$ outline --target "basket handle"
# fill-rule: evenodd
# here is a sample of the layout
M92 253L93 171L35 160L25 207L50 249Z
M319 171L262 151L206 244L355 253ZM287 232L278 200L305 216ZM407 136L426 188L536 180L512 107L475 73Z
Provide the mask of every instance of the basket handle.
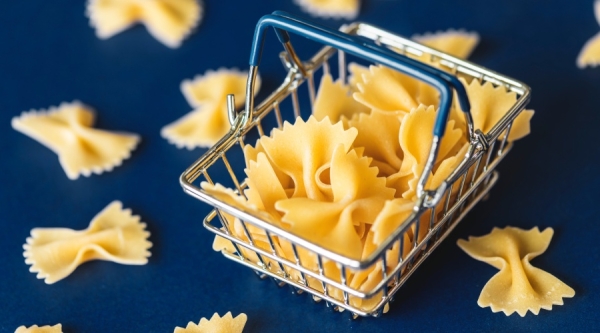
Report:
M279 40L284 46L286 50L291 51L289 31L309 39L322 43L372 62L384 65L424 82L436 88L440 94L440 104L433 131L434 135L428 158L417 188L417 194L420 198L426 191L424 190L429 174L433 168L437 155L440 141L444 134L448 117L452 103L453 91L456 91L459 104L467 119L469 135L472 139L473 131L469 100L465 89L461 82L454 76L443 71L385 48L374 43L345 33L302 20L282 11L276 11L272 14L261 17L256 26L252 46L249 63L250 67L246 90L246 99L245 110L237 116L236 122L238 126L243 126L247 121L251 120L254 107L254 86L259 65L261 60L266 28L273 27ZM427 202L426 206L435 205L441 198L447 186L447 182L443 182L438 189L429 193L432 202Z

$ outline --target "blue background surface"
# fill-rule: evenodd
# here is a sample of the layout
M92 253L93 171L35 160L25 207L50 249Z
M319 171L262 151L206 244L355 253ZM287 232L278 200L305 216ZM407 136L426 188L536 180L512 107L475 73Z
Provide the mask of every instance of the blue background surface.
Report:
M352 321L347 314L336 314L305 296L298 297L268 281L259 281L251 271L211 251L212 235L201 226L210 207L182 193L177 176L206 150L179 150L159 136L160 128L191 110L179 90L180 81L222 66L246 69L254 25L260 16L279 8L295 14L302 11L290 1L227 1L205 0L205 16L198 29L179 49L171 50L155 40L139 25L103 42L95 37L80 1L56 0L52 1L0 1L0 250L0 332L12 332L20 325L63 323L64 332L167 332L218 312L247 313L246 332L502 331L600 331L600 253L599 156L598 133L600 94L600 69L577 69L574 62L583 44L600 30L593 14L592 1L528 0L504 1L424 1L364 0L359 18L405 36L454 27L478 31L483 40L470 60L528 83L534 91L530 107L537 111L532 123L532 135L518 142L500 167L501 177L489 200L479 204L401 289L387 316ZM488 233L494 226L553 227L556 232L548 251L532 263L558 277L576 290L576 296L551 310L520 318L479 308L476 302L482 287L497 269L471 259L455 245L457 239ZM22 258L22 246L32 227L86 228L91 218L115 198L147 222L153 244L151 261L145 266L128 266L96 261L82 265L71 276L51 286L35 278ZM106 174L68 181L55 155L38 143L10 128L10 119L25 110L42 108L77 99L96 108L98 128L130 131L142 135L142 144L123 165ZM283 70L275 56L281 49L270 32L263 62L263 93L274 89ZM296 47L306 53L319 47L295 38ZM318 20L335 28L344 21Z

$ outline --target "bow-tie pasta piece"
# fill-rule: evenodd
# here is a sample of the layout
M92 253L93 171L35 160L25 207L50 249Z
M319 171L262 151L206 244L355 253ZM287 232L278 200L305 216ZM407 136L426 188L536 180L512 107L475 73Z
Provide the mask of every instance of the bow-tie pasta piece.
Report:
M411 38L415 41L430 47L449 54L459 58L467 59L479 42L480 39L478 34L474 32L467 32L463 30L456 30L450 29L446 31L439 31L435 33L426 33L422 35L416 35Z
M379 169L379 175L387 177L399 171L402 163L403 156L403 152L398 139L401 123L405 113L399 112L381 112L374 110L369 114L363 113L355 115L348 123L348 126L358 129L358 134L354 143L354 147L364 147L364 155L373 158L372 165Z
M139 265L146 264L150 255L149 248L153 245L147 240L150 234L146 229L146 224L141 222L139 216L132 215L131 210L122 208L122 204L118 201L114 201L94 217L87 229L80 231L63 228L34 228L31 232L31 237L27 238L24 250L25 263L31 265L30 271L36 273L39 279L44 278L47 284L52 284L68 276L82 263L92 260L107 260L122 264Z
M90 20L90 25L96 29L97 36L102 39L107 39L138 23L144 24L151 35L165 45L176 49L198 24L203 14L203 9L199 0L89 0L86 13Z
M335 123L343 119L350 119L354 114L370 112L368 108L362 104L355 101L350 94L350 88L344 84L340 79L333 83L332 75L328 73L323 75L315 101L313 105L313 115L319 121L328 116L331 120L331 121Z
M394 199L386 202L370 229L364 241L363 253L361 259L365 260L377 249L396 228L408 218L413 211L414 206L414 202L404 199ZM356 272L349 277L349 286L354 289L364 292L370 292L383 280L382 267L382 262L378 261L376 264L366 269ZM397 265L400 258L400 242L396 240L391 249L386 252L386 271L389 275ZM354 306L358 307L366 311L370 311L378 304L381 299L381 292L371 298L367 299L362 299L350 296L350 303ZM402 250L402 256L405 257L412 250L412 243L408 233L403 235ZM335 294L333 295L343 300L341 291L338 291L339 295Z
M201 318L198 324L191 322L187 324L186 328L176 327L173 333L242 333L244 327L247 321L247 316L243 312L233 319L231 312L227 312L223 317L219 317L218 313L216 313L208 320L204 318Z
M249 202L264 210L276 219L279 220L281 216L279 212L275 209L275 203L280 200L287 199L289 194L293 194L294 186L290 177L281 172L277 173L275 169L264 152L259 152L254 160L248 160L245 172L248 176L246 180L248 187L244 192ZM323 186L322 190L326 190ZM316 183L321 185L321 182Z
M587 66L597 67L600 63L600 32L588 40L581 50L576 62L579 68L584 68ZM600 0L596 0L594 3L594 13L597 21L600 23Z
M348 84L353 92L358 91L358 83L364 84L365 80L364 77L370 75L370 68L356 63L352 62L348 64Z
M216 71L208 71L203 75L198 75L192 80L186 80L182 82L181 87L182 92L189 104L196 109L176 121L162 128L161 135L171 143L180 148L185 147L190 150L199 147L211 147L229 131L230 127L227 110L227 94L234 94L236 109L244 106L247 73L239 70L222 68ZM257 77L255 93L260 89L260 79Z
M352 127L346 131L341 123L332 124L328 117L318 122L312 115L305 123L301 118L297 118L294 126L285 121L282 130L275 129L270 136L263 136L259 141L254 149L261 149L275 169L292 179L294 191L292 197L303 197L318 200L325 200L331 197L331 190L322 184L328 173L328 166L331 162L334 150L341 144L345 153L349 151L358 131ZM250 148L245 150L250 152Z
M194 108L200 107L207 104L220 103L226 101L227 94L233 94L236 102L236 107L240 107L244 105L248 73L237 69L220 68L217 70L207 70L204 75L197 75L191 80L186 80L182 81L180 88L187 102ZM261 77L257 75L255 85L255 95L261 87Z
M400 170L395 174L388 177L388 186L395 188L397 191L395 196L413 200L416 194L416 186L425 166L433 139L433 129L437 114L433 107L426 107L422 105L412 110L405 116L400 127L399 140L404 156ZM446 126L446 130L440 144L436 161L440 162L449 157L455 146L462 143L463 137L463 130L456 128L453 120L449 120Z
M349 20L355 19L358 15L360 7L360 0L294 0L297 5L301 7L302 10L314 16L321 17L338 19L341 18Z
M15 333L62 333L62 326L61 324L57 324L53 326L46 325L46 326L39 327L36 325L29 327L22 326L18 327Z
M89 176L93 173L100 174L105 171L110 171L116 166L120 166L123 160L129 158L132 150L136 147L140 140L139 136L133 134L100 130L92 128L94 121L94 112L88 107L78 102L63 103L59 106L47 110L24 112L18 117L13 118L11 124L14 129L40 142L58 155L60 163L69 179L77 179L80 175Z
M275 225L279 225L279 220L259 209L262 208L247 200L230 189L226 188L219 184L214 185L206 182L202 182L201 186L203 190L213 197L231 206L253 215L265 221L267 221ZM237 238L249 243L249 240L246 231L248 232L255 246L267 251L272 251L270 244L274 245L276 253L281 255L283 252L276 237L273 237L270 243L267 235L263 229L256 227L249 223L246 223L246 227L242 226L241 221L231 215L221 211L224 221L227 225L230 233ZM213 244L213 250L219 252L235 253L237 251L231 241L216 235ZM261 259L256 252L247 249L242 246L237 247L247 259L255 263L260 263ZM277 265L277 263L267 258L262 258L262 261L272 265Z
M517 101L516 93L507 91L505 87L501 86L495 87L491 82L486 82L482 85L478 80L474 80L468 85L465 80L461 78L461 81L465 87L468 95L471 106L471 116L472 114L475 129L480 129L483 133L487 133L492 129ZM523 138L530 133L530 121L534 114L534 110L523 110L515 119L512 125L508 139L509 142ZM464 117L461 112L461 117Z
M595 67L600 64L600 33L598 33L589 39L583 47L577 59L576 63L578 67L582 69L588 66Z
M361 239L364 232L364 224L372 224L384 205L386 200L392 199L395 191L386 187L384 178L377 177L377 168L370 167L369 159L365 157L359 158L355 151L346 152L343 146L339 145L334 151L330 166L328 183L330 184L333 195L330 199L316 199L296 197L279 201L275 205L276 209L284 213L282 220L290 225L289 230L295 234L309 240L314 243L351 258L359 259L362 251L362 244Z
M485 262L501 270L487 282L480 295L478 305L482 307L490 307L493 312L503 311L507 316L515 312L524 317L528 310L537 315L541 309L551 310L553 305L563 305L563 297L571 298L576 294L574 290L552 275L531 265L530 260L545 252L553 235L553 228L548 228L541 232L537 227L530 230L524 230L513 227L507 227L503 229L494 228L489 235L478 237L469 237L468 241L458 239L458 246L474 259Z
M363 82L356 82L358 91L353 94L354 99L372 109L384 112L402 112L407 113L421 104L437 106L438 100L438 92L431 86L425 83L387 67L379 65L369 67L369 73L362 74Z

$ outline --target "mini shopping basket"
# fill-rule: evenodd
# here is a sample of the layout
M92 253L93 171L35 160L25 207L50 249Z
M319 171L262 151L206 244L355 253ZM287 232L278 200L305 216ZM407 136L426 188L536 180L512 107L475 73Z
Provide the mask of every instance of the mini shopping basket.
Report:
M512 146L507 140L513 121L529 101L530 89L524 84L476 65L414 42L368 24L356 23L344 26L338 31L311 24L282 12L276 12L261 18L256 27L251 53L244 111L236 112L232 94L227 98L231 130L181 175L180 182L185 192L215 207L204 220L204 226L214 233L232 242L235 251L222 251L226 257L251 268L261 277L270 277L279 285L290 284L296 294L311 293L315 301L325 300L327 305L338 311L346 309L354 316L379 316L401 286L472 208L478 202L487 194L498 178L495 168ZM250 134L263 135L275 127L281 128L286 115L293 110L293 119L301 115L299 92L304 83L312 106L315 99L315 74L321 71L329 73L331 63L337 58L340 79L346 80L346 59L349 55L386 66L423 81L435 87L440 93L440 101L430 153L417 190L418 198L411 214L379 247L371 256L363 260L351 259L319 246L219 200L199 188L200 179L210 182L224 182L224 180L210 178L220 170L240 194L246 187L245 182L240 182L238 176L243 174L244 163L242 158L230 163L229 158L237 149L238 157ZM465 115L470 144L465 157L447 179L436 190L425 190L425 184L433 166L438 149L438 143L443 135L454 92ZM485 82L504 87L517 94L517 101L497 124L486 134L473 127L467 94L458 77ZM268 27L273 27L285 50L280 56L288 74L280 86L255 107L254 90L265 32ZM381 282L368 290L358 290L348 285L348 273L381 266ZM326 45L307 61L301 61L291 44L288 31ZM419 235L419 228L429 225L424 237L413 237L410 252L399 250L398 264L390 268L386 254L393 249L403 249L407 231ZM237 237L224 222L223 212L238 218L244 230L246 239ZM295 258L286 258L277 251L273 243L275 239L291 242ZM249 230L250 226L254 230L260 229L266 234L270 248L257 247ZM298 253L301 249L317 257L318 269L309 269L303 264ZM340 277L334 278L324 273L324 262L334 262L340 270ZM356 306L351 299L376 300L370 308ZM436 63L447 71L439 70L420 61L425 59ZM272 126L267 124L267 117L276 114ZM330 292L334 287L342 296L334 297ZM284 103L291 103L291 108L280 107ZM292 277L291 270L300 273ZM428 218L428 223L423 224L423 218ZM307 283L308 279L319 283Z

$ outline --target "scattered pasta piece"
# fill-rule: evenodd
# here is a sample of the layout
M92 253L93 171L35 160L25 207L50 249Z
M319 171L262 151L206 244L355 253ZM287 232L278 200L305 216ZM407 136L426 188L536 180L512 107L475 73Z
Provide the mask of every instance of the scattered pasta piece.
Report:
M484 133L488 133L501 119L517 101L516 93L507 91L503 86L494 87L492 83L486 82L482 85L479 81L473 80L469 85L461 77L461 81L465 87L468 95L471 106L471 116L472 114L475 129L479 129ZM530 133L530 121L534 114L534 110L524 110L514 119L508 138L509 142L523 138Z
M36 325L26 328L28 327L22 326L18 327L15 333L62 333L62 326L61 324L57 324L53 326L46 325L46 326L39 327Z
M93 111L86 106L76 101L71 103L63 103L57 107L53 107L47 110L24 112L18 117L13 118L11 124L14 129L36 140L50 149L58 155L60 163L69 179L75 180L82 174L87 177L92 173L100 174L106 171L110 171L116 166L120 166L123 160L129 158L132 150L136 147L140 140L139 136L134 134L111 132L92 128L95 116Z
M461 30L456 30L450 29L446 31L439 31L435 33L428 33L421 35L416 35L411 38L415 41L430 47L449 54L459 58L467 59L479 42L479 35L474 32L468 32Z
M150 34L162 43L171 48L178 48L182 42L192 31L196 27L203 15L203 9L200 4L199 0L88 0L86 15L90 18L90 25L95 28L98 38L107 39L138 23L144 24Z
M582 69L589 65L589 66L594 67L598 66L600 63L600 33L598 33L586 42L586 43L581 50L576 62L578 67ZM594 3L594 13L597 21L600 23L600 0L596 0Z
M246 85L248 73L234 68L230 69L224 68L220 68L217 70L207 70L204 75L198 75L191 80L184 80L181 84L181 90L188 103L194 108L209 104L220 103L225 102L228 94L234 94L236 101L236 107L243 106L245 99ZM261 80L257 75L255 87L257 93L260 88Z
M313 115L319 121L328 116L334 123L339 121L343 118L350 119L355 113L365 113L369 111L367 107L355 101L350 94L350 88L344 84L340 79L333 83L332 75L328 73L323 75L315 101L313 105Z
M337 19L341 18L349 20L355 19L358 15L360 7L360 0L294 0L297 5L301 7L302 10L314 16Z
M537 315L540 309L552 310L552 305L563 305L563 297L571 298L576 294L574 290L552 275L531 265L529 261L546 251L553 234L553 228L547 228L541 233L537 227L530 230L524 230L513 227L507 227L503 229L494 228L490 234L480 237L469 237L468 241L458 240L458 246L474 259L483 261L501 270L487 282L480 295L478 305L482 307L490 307L493 312L503 311L507 316L516 311L522 318L529 311Z
M191 322L187 324L186 328L176 327L173 333L241 333L247 321L247 316L243 313L239 314L237 317L233 318L231 312L227 312L223 317L219 317L218 313L216 313L208 320L204 318L201 318L198 324Z
M582 49L577 59L577 66L582 69L588 66L595 67L600 64L600 32L588 40Z
M211 147L229 131L230 127L227 110L227 94L234 94L236 109L244 105L247 73L234 69L222 68L216 71L208 71L203 75L198 75L192 80L184 80L181 85L182 92L189 104L196 109L176 121L164 127L161 131L161 135L171 143L180 148L185 147L190 150L199 147ZM255 94L260 87L260 79L257 79Z
M24 248L25 263L31 265L30 271L36 273L39 279L44 278L47 284L52 284L68 276L82 263L95 259L112 261L117 263L135 265L141 265L146 264L150 255L149 248L153 245L147 239L150 233L145 230L146 224L141 222L139 216L132 215L129 209L123 209L120 201L114 201L94 217L87 229L80 231L64 228L35 228L31 230L31 237L27 238Z

